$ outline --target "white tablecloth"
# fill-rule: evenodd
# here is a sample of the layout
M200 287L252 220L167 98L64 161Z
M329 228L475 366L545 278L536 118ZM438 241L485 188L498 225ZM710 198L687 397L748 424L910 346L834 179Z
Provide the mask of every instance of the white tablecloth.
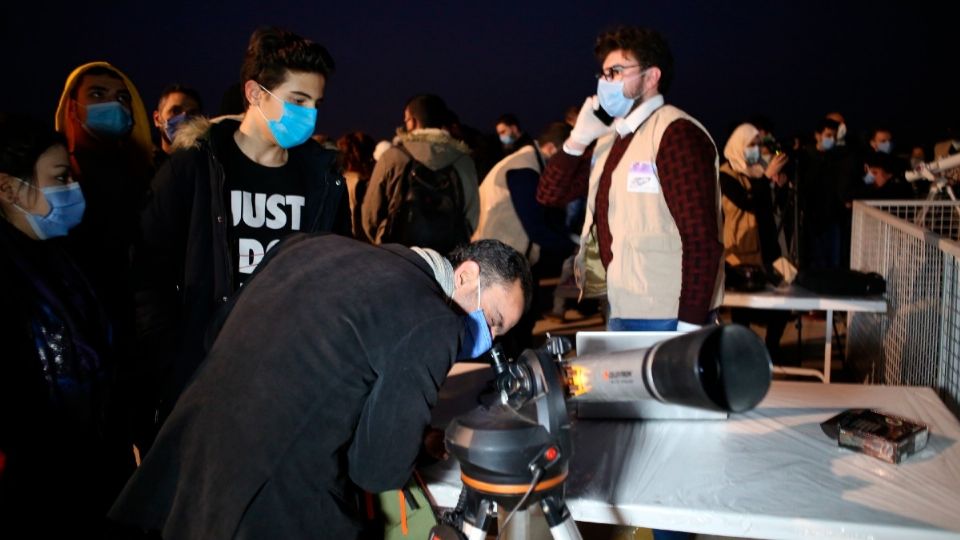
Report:
M567 485L568 504L575 520L755 538L820 538L897 539L960 538L960 424L931 389L793 382L774 382L769 394L755 410L720 421L578 421L574 428L575 452ZM897 466L840 448L822 432L819 424L844 409L877 408L927 423L932 433L926 449ZM422 471L438 504L453 507L460 491L459 468L453 459ZM467 381L483 371L451 378L442 396L438 422L471 404Z

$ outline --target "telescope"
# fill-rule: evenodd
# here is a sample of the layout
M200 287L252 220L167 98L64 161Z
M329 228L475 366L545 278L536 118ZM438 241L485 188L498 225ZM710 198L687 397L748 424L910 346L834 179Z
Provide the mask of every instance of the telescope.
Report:
M937 159L937 160L919 165L915 170L907 171L904 176L907 181L912 182L922 179L932 181L937 181L936 175L955 168L960 167L960 154L955 154L950 156Z
M648 399L714 411L741 412L754 408L768 392L772 376L772 364L765 345L755 333L740 325L711 326L657 343L648 348L565 357L572 347L567 338L550 338L541 349L524 351L516 360L505 359L497 348L490 353L497 399L490 405L478 407L452 421L445 433L446 448L460 463L463 488L457 507L445 515L429 538L484 540L496 510L510 511L499 527L505 531L515 513L539 505L554 540L581 538L564 500L564 486L573 452L571 431L573 426L567 405L588 402L617 402Z
M928 163L920 164L915 170L906 172L904 176L908 182L923 180L930 181L930 189L927 195L927 200L931 201L939 198L940 193L946 193L947 198L952 201L957 200L953 190L947 179L942 173L960 167L960 153L932 161ZM929 207L924 206L917 214L914 220L919 226L925 226ZM953 210L960 216L960 207L954 206Z

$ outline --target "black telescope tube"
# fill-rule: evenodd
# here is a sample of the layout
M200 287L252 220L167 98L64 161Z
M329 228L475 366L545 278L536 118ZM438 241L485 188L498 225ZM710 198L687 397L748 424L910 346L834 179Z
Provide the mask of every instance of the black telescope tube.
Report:
M768 392L772 376L772 363L763 341L749 329L740 325L710 326L663 342L648 351L644 360L644 380L652 394L661 401L705 409L738 412L749 410L758 404Z

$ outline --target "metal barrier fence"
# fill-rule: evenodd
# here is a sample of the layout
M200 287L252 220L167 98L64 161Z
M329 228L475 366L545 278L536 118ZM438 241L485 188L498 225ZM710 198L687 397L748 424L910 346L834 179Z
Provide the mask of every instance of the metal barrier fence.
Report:
M896 385L932 386L956 415L960 416L960 241L960 203L953 201L856 201L854 205L851 244L851 269L880 273L886 280L886 296L889 306L888 314L849 313L847 353L853 369L869 382Z

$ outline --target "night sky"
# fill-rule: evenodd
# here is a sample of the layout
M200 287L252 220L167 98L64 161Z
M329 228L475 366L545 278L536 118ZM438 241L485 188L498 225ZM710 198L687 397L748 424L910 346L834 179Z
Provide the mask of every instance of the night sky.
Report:
M326 45L339 68L328 82L326 98L319 112L318 131L336 136L353 129L386 139L401 122L403 102L417 92L440 94L467 124L492 132L495 119L503 112L514 112L533 135L595 89L593 45L597 32L620 23L649 26L665 34L675 55L676 77L667 100L701 119L721 145L733 125L756 112L771 117L780 136L810 131L817 119L832 109L843 112L854 135L879 122L891 126L900 148L915 141L932 143L958 115L956 72L956 8L933 7L933 2L723 2L645 1L623 2L419 2L386 6L360 1L325 2L262 0L255 2L160 2L131 5L122 2L76 3L66 10L38 0L5 11L0 28L6 75L0 88L4 110L26 112L51 122L66 75L76 66L92 60L108 60L129 75L152 110L161 89L172 81L194 86L203 94L207 114L217 114L223 91L236 81L249 35L259 25L281 26Z

